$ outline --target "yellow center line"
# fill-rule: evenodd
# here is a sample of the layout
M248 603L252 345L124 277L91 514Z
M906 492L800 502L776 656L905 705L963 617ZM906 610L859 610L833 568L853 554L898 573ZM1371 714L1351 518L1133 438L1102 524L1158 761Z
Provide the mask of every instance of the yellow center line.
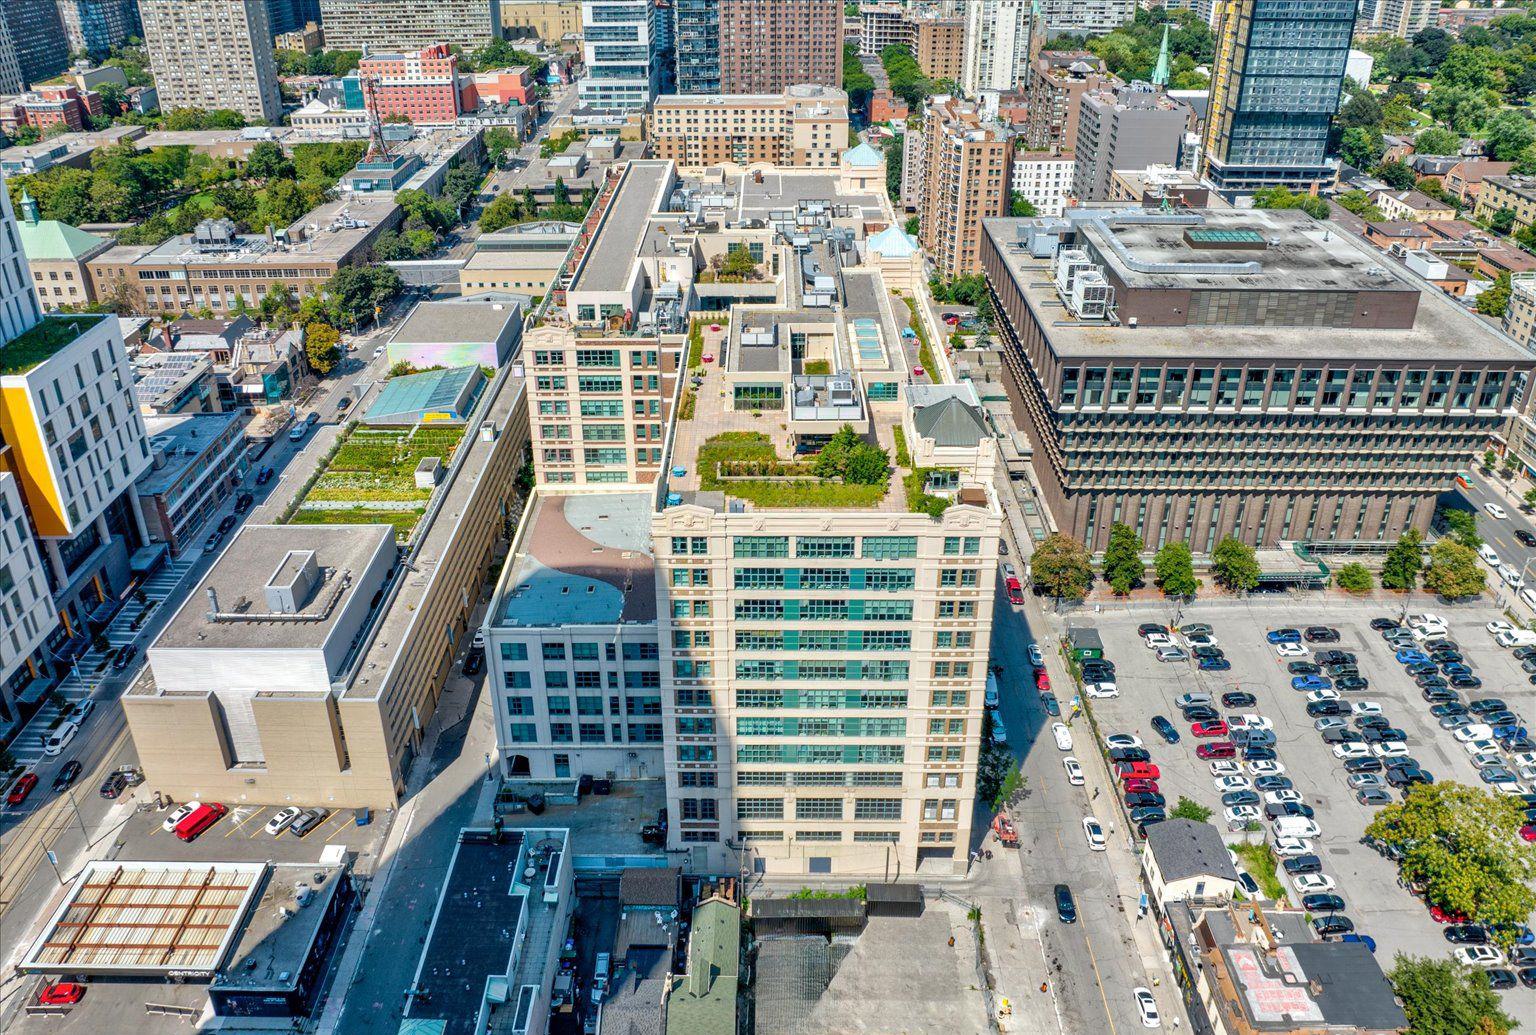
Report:
M1095 953L1085 926L1083 930L1084 938L1098 987L1109 1024L1111 1035L1117 1035L1116 1028L1104 989L1103 979L1098 967Z

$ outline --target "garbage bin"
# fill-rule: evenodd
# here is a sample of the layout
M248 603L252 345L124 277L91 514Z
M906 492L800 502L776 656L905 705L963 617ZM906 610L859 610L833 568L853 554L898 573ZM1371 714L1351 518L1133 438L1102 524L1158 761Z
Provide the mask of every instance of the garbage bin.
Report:
M367 826L371 821L371 809L367 808L359 808L354 810L354 821L356 826Z

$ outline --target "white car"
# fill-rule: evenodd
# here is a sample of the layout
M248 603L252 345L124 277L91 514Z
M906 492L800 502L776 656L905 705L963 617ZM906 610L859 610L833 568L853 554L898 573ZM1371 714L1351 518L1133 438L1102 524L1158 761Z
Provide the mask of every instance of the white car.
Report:
M1275 839L1272 846L1275 854L1282 858L1289 858L1313 853L1313 842L1305 838L1295 837L1280 837Z
M1513 589L1518 590L1523 589L1525 585L1525 580L1518 570L1506 563L1499 566L1498 573L1501 579Z
M1511 755L1509 760L1512 766L1519 767L1536 767L1536 752L1527 751L1529 752L1522 752Z
M296 806L289 806L278 811L264 826L265 834L276 836L280 834L296 820L303 810Z
M1536 785L1536 765L1515 765L1514 771L1519 779Z
M1251 713L1245 713L1229 719L1229 728L1234 730L1265 731L1272 731L1274 727L1272 721L1263 715Z
M1510 623L1504 620L1493 620L1486 624L1485 629L1492 634L1497 635L1501 633L1516 632L1516 627Z
M1283 775L1286 770L1284 764L1277 761L1262 759L1247 762L1248 772L1254 776L1274 776Z
M1279 657L1303 657L1309 655L1309 650L1304 644L1296 643L1282 643L1274 645L1275 651Z
M1484 503L1484 510L1492 517L1497 520L1503 520L1507 519L1507 513L1502 507L1495 503L1491 502Z
M1525 786L1518 782L1514 781L1496 783L1489 785L1495 794L1507 796L1522 796L1527 792Z
M1268 804L1300 803L1304 800L1302 794L1292 789L1265 792L1263 799Z
M1258 822L1261 818L1261 813L1257 806L1249 805L1227 806L1223 813L1225 821L1230 825L1244 825L1250 822Z
M1012 563L1004 562L1001 566L1005 578L1017 578L1017 573L1016 568Z
M1138 987L1133 990L1133 996L1143 1027L1156 1029L1161 1027L1161 1019L1157 1007L1155 999L1150 990L1144 987Z
M75 704L66 717L66 721L73 722L78 725L83 725L92 713L95 707L95 702L87 697Z
M1095 817L1083 817L1082 826L1090 851L1107 851L1107 843L1103 829Z
M1209 771L1213 777L1240 776L1243 771L1241 766L1238 762L1231 760L1216 760L1209 763Z
M373 353L373 358L377 359L387 351L387 347L384 345L378 345Z
M1434 626L1445 627L1448 621L1443 617L1432 613L1413 613L1406 616L1406 623L1410 629L1416 629Z
M1142 740L1135 735L1124 733L1115 733L1106 737L1105 742L1106 747L1111 749L1122 748L1140 748L1144 746Z
M991 738L993 742L1001 744L1007 742L1007 733L1006 726L998 715L994 713L992 716L991 729Z
M1068 783L1074 786L1082 786L1085 782L1084 772L1079 761L1074 756L1068 756L1062 759Z
M1448 636L1448 627L1440 624L1422 626L1411 630L1411 634L1414 640L1421 643L1431 639Z
M1383 714L1382 706L1378 702L1370 701L1351 702L1351 711L1354 716L1378 716Z
M48 734L43 746L43 754L47 756L59 756L79 732L79 725L74 722L65 722Z
M1253 786L1251 780L1243 776L1237 775L1217 777L1214 781L1215 787L1218 793L1222 794L1241 791L1251 790Z
M1196 633L1184 637L1186 643L1190 648L1213 647L1219 646L1219 640L1213 634L1207 633Z
M1272 821L1272 828L1277 835L1284 829L1286 835L1300 839L1308 839L1320 837L1321 829L1314 820L1299 817L1285 816Z
M1453 954L1458 961L1468 966L1489 967L1496 967L1503 966L1506 961L1504 953L1499 949L1490 945L1465 945L1457 948Z
M1326 701L1336 701L1340 699L1340 693L1331 687L1310 690L1306 694L1306 699L1307 703L1318 703Z
M1340 743L1334 745L1332 751L1335 758L1342 760L1346 760L1370 757L1372 753L1370 745L1360 742Z
M173 832L180 822L197 809L201 807L201 801L193 800L180 805L172 811L162 825L163 830L167 832Z
M1478 750L1471 754L1471 760L1474 766L1480 770L1503 765L1503 758L1496 746L1492 746L1490 742L1478 742Z
M1119 692L1116 683L1112 681L1103 681L1085 684L1084 689L1088 697L1095 699L1101 699L1118 698Z
M1406 743L1399 741L1381 741L1371 745L1372 752L1376 757L1384 759L1410 757L1410 752Z
M1337 886L1333 878L1321 873L1311 873L1291 876L1291 883L1298 893L1302 895L1333 892Z
M1145 646L1152 649L1177 646L1176 642L1171 635L1164 633L1150 633L1144 639Z
M1463 743L1489 739L1493 734L1492 727L1485 723L1474 723L1453 731L1455 739Z
M1069 728L1063 723L1055 723L1052 727L1052 731L1055 742L1059 750L1068 752L1072 750L1073 742Z

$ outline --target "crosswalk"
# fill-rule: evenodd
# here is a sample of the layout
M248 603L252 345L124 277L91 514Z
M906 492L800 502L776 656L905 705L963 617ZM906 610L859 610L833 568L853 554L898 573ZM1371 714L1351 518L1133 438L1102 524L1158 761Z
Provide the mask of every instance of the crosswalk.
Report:
M112 671L109 659L118 649L138 641L149 622L139 619L147 607L152 608L145 617L153 619L180 585L202 554L194 549L163 566L141 584L146 600L143 606L131 600L115 617L103 632L111 652L103 653L93 647L82 654L68 674L57 684L58 699L50 697L12 741L9 750L18 763L33 767L43 760L43 738L60 715L94 694L111 678L121 679L123 674ZM137 671L138 659L127 671Z

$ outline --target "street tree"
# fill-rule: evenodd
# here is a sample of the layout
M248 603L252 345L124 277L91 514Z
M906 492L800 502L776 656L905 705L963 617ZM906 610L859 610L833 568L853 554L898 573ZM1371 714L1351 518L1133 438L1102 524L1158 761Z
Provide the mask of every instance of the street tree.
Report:
M1383 563L1381 574L1381 583L1384 588L1399 590L1412 590L1416 586L1422 566L1422 534L1411 528L1404 532L1388 553Z
M1117 595L1123 595L1142 583L1146 568L1140 556L1145 545L1132 527L1116 521L1111 528L1108 542L1101 565L1103 577Z
M1200 584L1194 575L1192 553L1188 544L1184 542L1169 542L1158 551L1154 559L1154 571L1157 584L1167 596L1179 598L1192 598L1198 590Z
M1447 911L1461 913L1476 922L1489 925L1524 923L1536 906L1536 893L1529 884L1536 875L1536 846L1520 839L1524 805L1519 799L1491 794L1480 788L1451 782L1415 786L1403 801L1381 808L1365 833L1401 850L1400 871L1404 880L1424 888L1426 901Z
M1083 544L1060 532L1048 537L1037 546L1031 559L1033 580L1056 599L1080 599L1085 596L1092 583L1093 574L1088 553Z
M1448 537L1458 543L1474 550L1483 544L1483 539L1477 531L1477 512L1447 507L1439 509L1438 516L1447 528Z
M1449 599L1456 599L1474 596L1482 592L1486 584L1485 572L1478 564L1477 554L1473 549L1448 539L1442 539L1430 548L1430 564L1424 575L1424 584L1426 588Z
M1389 976L1409 1021L1409 1030L1416 1035L1506 1035L1515 1025L1515 1020L1503 1011L1501 997L1491 989L1487 975L1446 958L1418 957L1398 954Z
M1339 587L1347 592L1354 593L1364 593L1370 591L1372 584L1372 578L1369 570L1364 565L1357 562L1351 562L1341 566L1336 573L1336 580Z
M1260 571L1253 548L1230 536L1218 543L1212 555L1212 575L1219 584L1231 591L1244 592L1250 591L1258 586Z
M308 325L305 330L305 352L311 367L322 376L326 375L334 368L340 357L339 342L340 336L336 329L327 324L315 322Z

